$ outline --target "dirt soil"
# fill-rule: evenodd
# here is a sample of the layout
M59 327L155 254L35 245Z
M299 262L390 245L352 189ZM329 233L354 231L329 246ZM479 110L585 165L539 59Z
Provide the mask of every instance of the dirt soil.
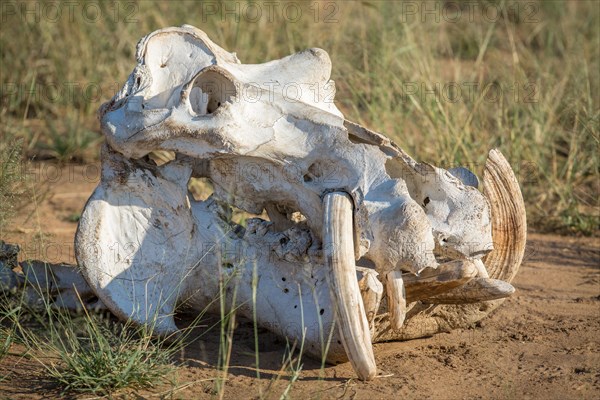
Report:
M303 357L301 375L291 388L290 398L361 399L600 399L600 242L598 238L576 238L532 233L529 237L525 260L513 284L518 291L495 312L473 328L412 341L375 344L376 363L385 376L368 383L357 381L349 363L321 368L320 362ZM20 212L19 222L4 233L2 239L22 245L26 257L54 262L74 262L73 243L77 217L99 179L99 165L57 167L40 163L35 174L40 181L51 181L43 201L31 200L31 204ZM257 376L252 323L241 320L236 331L224 396L228 399L279 398L289 384L290 373L280 369L286 346L280 339L265 331L260 331L259 346L260 380ZM152 392L128 392L115 398L168 398L197 399L214 397L215 378L221 374L216 369L219 339L218 331L214 330L186 348L181 354L176 386L162 386ZM0 398L21 399L56 398L60 396L35 359L21 356L17 346L0 364Z

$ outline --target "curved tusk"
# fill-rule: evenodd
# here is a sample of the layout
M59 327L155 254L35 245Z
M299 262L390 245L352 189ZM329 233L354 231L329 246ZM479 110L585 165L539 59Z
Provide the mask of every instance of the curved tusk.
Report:
M370 331L357 279L354 254L353 233L353 204L350 196L342 192L334 192L324 195L324 231L323 235L326 265L328 270L329 286L330 294L335 313L335 318L346 353L354 369L361 380L372 380L376 374L376 366L372 347Z
M494 149L489 152L485 167L483 182L483 191L489 203L492 221L492 235L494 243L494 249L483 259L490 277L510 282L517 273L524 256L527 232L525 207L521 191L516 177L510 165L499 150Z

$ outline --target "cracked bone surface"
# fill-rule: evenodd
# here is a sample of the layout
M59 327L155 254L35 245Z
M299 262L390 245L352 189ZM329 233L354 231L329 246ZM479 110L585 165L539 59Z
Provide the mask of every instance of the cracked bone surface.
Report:
M211 41L204 32L190 26L158 30L144 37L137 46L137 65L121 90L98 111L106 141L102 151L102 180L84 208L76 236L76 256L86 280L103 304L119 317L154 326L159 335L177 332L173 313L182 303L193 309L219 312L219 296L223 296L228 307L292 341L303 341L306 353L331 362L350 360L361 379L373 379L376 371L371 342L421 337L473 323L498 306L502 300L466 304L510 295L508 287L500 287L491 280L511 280L519 267L524 251L525 217L522 198L512 170L500 153L491 151L483 181L484 193L479 191L477 177L459 169L449 171L416 161L384 136L346 120L333 101L335 93L328 53L320 49L311 49L263 64L247 65ZM359 287L355 265L375 270L381 277L395 277L405 288L406 313L396 307L394 317L379 307L382 289L372 297ZM196 201L187 191L189 178L207 178L215 192L205 201ZM231 206L256 214L266 211L270 220L248 219L245 227L231 221ZM175 153L175 159L158 166L151 156L159 151ZM462 287L477 275L481 283L461 291ZM371 273L369 287L378 288L376 275ZM494 264L487 277L486 259ZM486 288L494 288L494 295L487 296Z

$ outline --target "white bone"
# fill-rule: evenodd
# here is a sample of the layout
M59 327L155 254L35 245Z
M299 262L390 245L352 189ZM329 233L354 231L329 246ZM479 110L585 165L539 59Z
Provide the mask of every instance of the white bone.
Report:
M406 295L401 272L399 271L391 271L386 274L386 287L388 306L388 310L390 317L390 321L392 329L397 330L401 329L405 319L407 310Z
M464 285L460 287L442 294L425 299L424 302L435 304L465 304L502 299L508 297L514 293L515 289L510 283L495 279L483 278L475 278Z
M478 272L478 276L482 278L489 278L489 275L485 266L482 260L478 259L475 259L473 262Z
M335 362L349 356L360 378L371 379L376 372L371 342L416 337L467 324L486 315L496 302L477 309L466 306L430 306L418 303L403 320L400 300L420 299L439 295L472 279L481 265L475 263L491 251L492 279L512 279L521 261L525 227L506 223L523 217L522 199L509 166L498 151L490 154L483 185L497 215L490 215L487 198L472 185L476 181L470 175L466 185L446 170L417 162L384 136L345 120L333 102L334 84L330 79L331 62L325 50L312 49L262 64L247 65L209 40L205 33L188 25L154 31L137 44L137 65L122 89L98 111L106 142L102 156L102 178L81 216L76 239L76 257L88 283L103 303L118 316L154 326L156 333L169 334L177 331L173 316L179 304L218 312L219 295L240 314L250 318L256 316L258 324L292 340L304 340L307 353ZM378 296L363 306L354 263L357 257L388 278L388 296L395 301L393 313L377 316ZM190 197L186 188L190 177L208 178L216 190L209 200L199 202ZM249 220L245 229L231 221L230 205L258 215L265 209L272 221ZM176 159L159 166L150 161L155 151L176 155ZM495 232L509 248L492 251L492 219ZM341 247L340 259L328 259L327 242ZM442 264L440 274L431 273L439 266L436 250L456 261ZM333 327L334 319L341 323L342 338ZM333 214L344 216L327 222ZM518 249L510 255L510 245Z
M405 287L407 302L413 302L429 298L461 286L465 284L475 277L477 272L473 261L465 260L457 260L442 264L435 270L429 269L425 270L418 276L406 273L403 277L403 282Z
M372 269L369 268L357 267L358 282L362 297L366 315L369 326L371 332L371 336L373 336L375 332L375 326L374 322L380 306L384 290L384 286L377 278L378 273Z

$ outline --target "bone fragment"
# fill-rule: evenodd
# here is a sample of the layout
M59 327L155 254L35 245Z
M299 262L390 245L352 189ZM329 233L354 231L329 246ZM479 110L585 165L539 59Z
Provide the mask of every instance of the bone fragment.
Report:
M79 292L82 296L93 295L93 292L77 268L66 264L52 264L36 260L31 261L26 261L21 263L22 270L29 284L36 286L37 288L46 290L53 294L66 290L74 289Z
M101 300L98 299L93 291L87 283L77 267L64 264L52 264L36 260L31 260L20 263L28 291L25 298L30 300L28 304L34 308L47 302L54 308L78 312L84 308L98 312L108 310Z

